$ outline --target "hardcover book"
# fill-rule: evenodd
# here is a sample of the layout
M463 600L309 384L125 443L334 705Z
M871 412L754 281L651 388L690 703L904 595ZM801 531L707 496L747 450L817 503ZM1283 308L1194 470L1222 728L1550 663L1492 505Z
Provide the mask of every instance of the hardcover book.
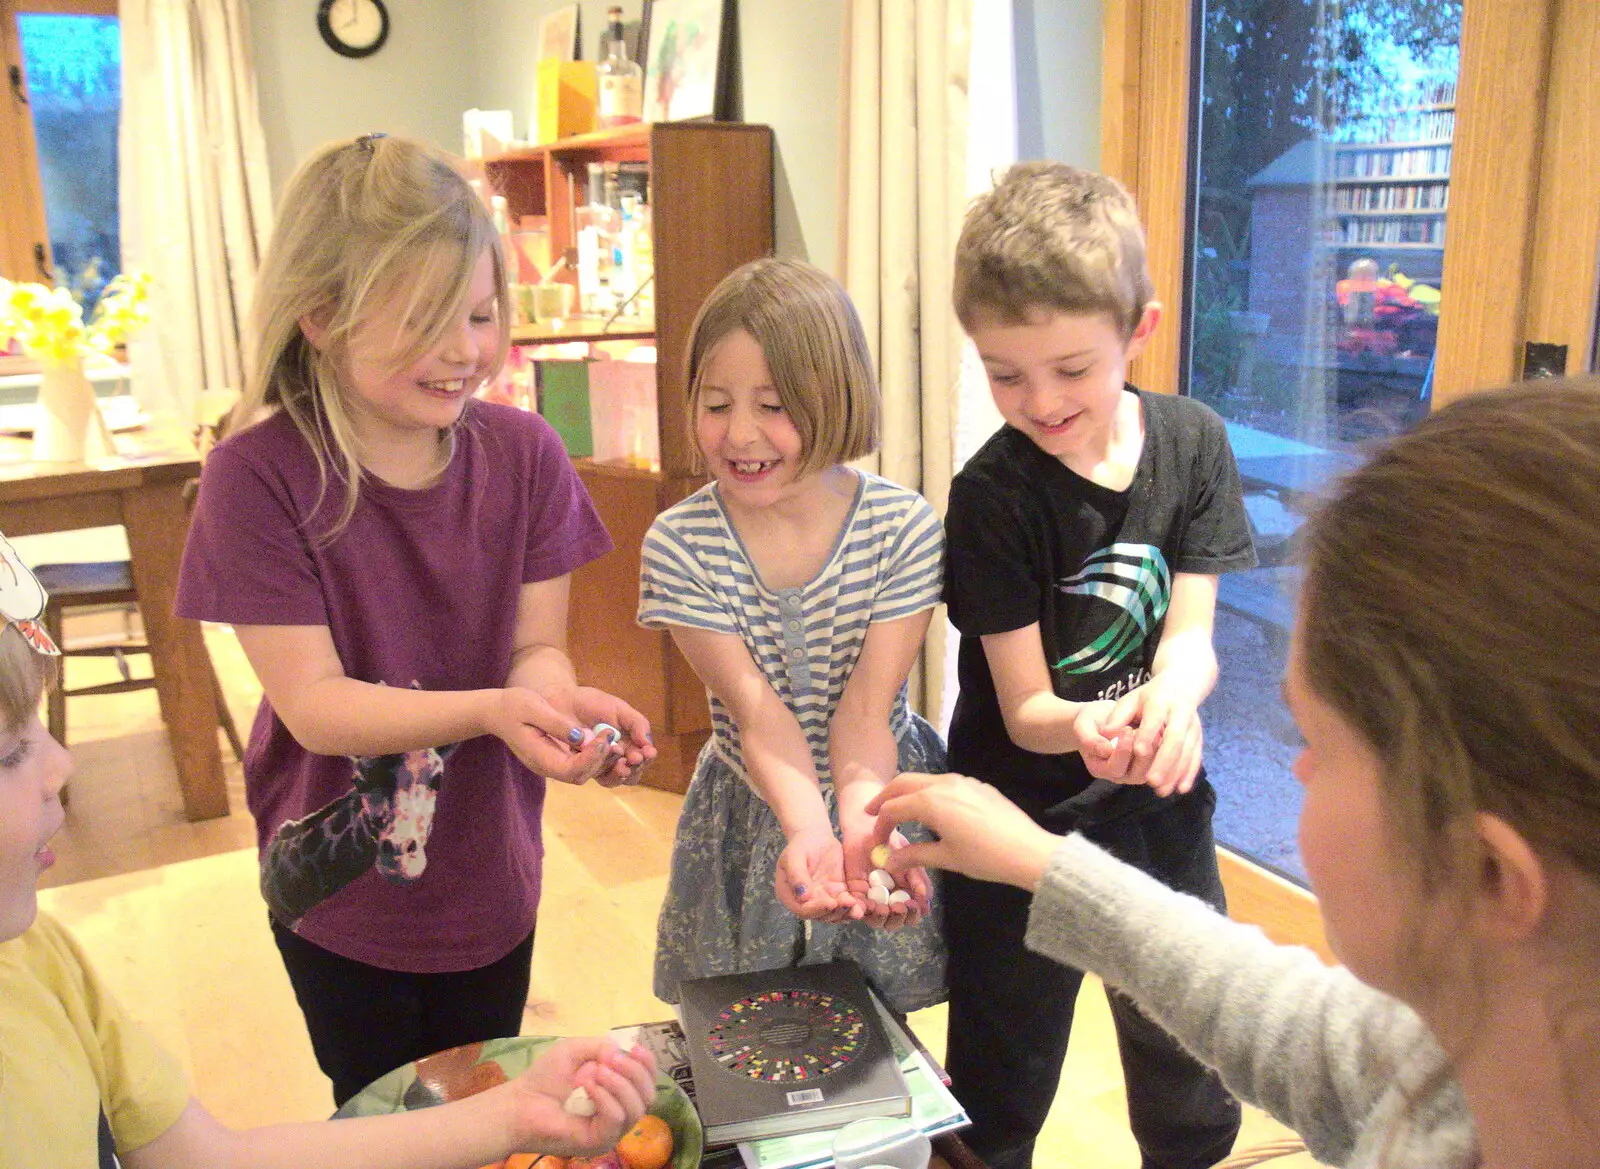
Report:
M841 962L690 980L680 984L681 1008L697 1103L708 1144L753 1140L839 1126L863 1116L908 1116L912 1100L884 1027L858 966Z

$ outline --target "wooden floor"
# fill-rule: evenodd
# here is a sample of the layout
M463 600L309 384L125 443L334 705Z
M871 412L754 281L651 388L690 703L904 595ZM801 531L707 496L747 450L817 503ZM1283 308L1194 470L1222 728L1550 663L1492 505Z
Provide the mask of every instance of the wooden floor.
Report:
M228 818L197 824L186 823L153 691L69 701L69 740L76 762L66 827L54 843L58 858L40 902L74 931L121 999L183 1061L199 1098L226 1122L239 1126L328 1115L332 1096L314 1062L297 1008L273 946L256 884L253 826L244 804L238 763L224 749L234 810ZM545 892L524 1033L597 1033L613 1025L666 1017L670 1010L649 992L654 929L681 797L645 789L606 790L553 784L547 804ZM1139 1165L1128 1129L1115 1041L1099 984L1087 979L1061 1089L1035 1158L1041 1169L1120 1169ZM240 730L246 734L260 691L229 630L209 629L206 637ZM1248 1115L1240 1149L1283 1138L1287 1130L1253 1111ZM943 1051L943 1007L913 1015L913 1026L937 1056ZM1302 1156L1275 1163L1297 1169L1312 1163ZM72 636L106 632L82 624Z

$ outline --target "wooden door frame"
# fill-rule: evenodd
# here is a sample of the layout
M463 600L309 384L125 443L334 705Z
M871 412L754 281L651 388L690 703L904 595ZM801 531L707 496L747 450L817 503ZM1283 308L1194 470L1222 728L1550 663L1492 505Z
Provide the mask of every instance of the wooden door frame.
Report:
M1600 5L1593 0L1465 0L1443 284L1446 307L1440 319L1433 397L1435 408L1480 388L1510 383L1520 375L1524 341L1552 341L1568 345L1568 370L1577 373L1592 360L1600 285L1600 199L1592 177L1600 173L1600 88L1592 84L1593 62L1600 54ZM1187 0L1104 0L1102 167L1132 191L1145 224L1149 265L1156 293L1175 327L1182 318L1191 142L1192 3ZM1330 957L1315 900L1309 892L1224 848L1218 848L1233 917L1257 923L1275 940L1305 944ZM1160 329L1130 369L1130 378L1143 388L1174 393L1180 385L1181 328ZM1464 296L1457 289L1494 291Z

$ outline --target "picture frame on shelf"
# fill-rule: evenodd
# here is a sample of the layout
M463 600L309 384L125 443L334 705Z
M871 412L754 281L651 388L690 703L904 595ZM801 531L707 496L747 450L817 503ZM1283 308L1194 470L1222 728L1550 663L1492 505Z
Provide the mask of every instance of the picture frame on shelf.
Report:
M651 123L700 119L729 120L735 10L733 0L646 0L641 26L641 44L646 47L643 65L645 73L644 120Z
M562 61L574 61L579 59L579 40L581 33L581 12L579 4L573 3L556 9L542 17L539 25L538 60L551 59Z

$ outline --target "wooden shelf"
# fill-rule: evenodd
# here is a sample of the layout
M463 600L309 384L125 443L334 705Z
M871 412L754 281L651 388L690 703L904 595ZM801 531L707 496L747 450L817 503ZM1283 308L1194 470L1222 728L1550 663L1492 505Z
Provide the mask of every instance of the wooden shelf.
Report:
M1328 246L1338 249L1367 251L1382 250L1428 250L1443 251L1445 243L1401 242L1388 243L1373 241L1337 241L1332 241Z
M683 370L690 327L701 303L723 277L744 263L773 253L773 142L770 127L734 123L676 122L624 127L519 149L480 160L490 190L505 197L512 218L544 217L553 257L575 245L577 213L590 163L647 163L654 261L653 320L623 317L610 322L595 316L517 327L510 332L514 344L653 340L656 346L656 421L661 469L646 468L621 460L573 459L578 473L614 543L614 551L573 572L568 627L569 655L581 680L626 699L650 720L660 757L644 782L684 791L710 727L704 687L665 631L641 629L635 622L642 542L654 518L705 481L694 474L692 438L683 423L687 393Z
M648 158L651 124L641 123L574 136L551 143L525 146L499 154L486 156L481 160L486 166L506 162L525 162L544 158L551 155L601 155L611 152L634 150L640 152L637 157Z
M1339 143L1334 145L1337 152L1351 153L1362 150L1395 150L1429 148L1453 145L1453 138L1438 138L1423 140Z
M1450 178L1449 172L1411 175L1353 176L1339 176L1334 181L1334 186L1364 186L1378 184L1396 184L1448 182Z
M1443 217L1447 215L1449 208L1397 208L1388 209L1335 210L1334 214L1340 218L1377 218L1426 216Z
M512 345L531 345L580 341L585 342L653 339L657 328L653 320L621 317L607 323L603 318L569 318L550 323L540 322L513 327L510 334Z
M623 460L598 460L591 458L577 458L572 461L581 473L647 481L658 483L665 478L659 469L643 468Z

